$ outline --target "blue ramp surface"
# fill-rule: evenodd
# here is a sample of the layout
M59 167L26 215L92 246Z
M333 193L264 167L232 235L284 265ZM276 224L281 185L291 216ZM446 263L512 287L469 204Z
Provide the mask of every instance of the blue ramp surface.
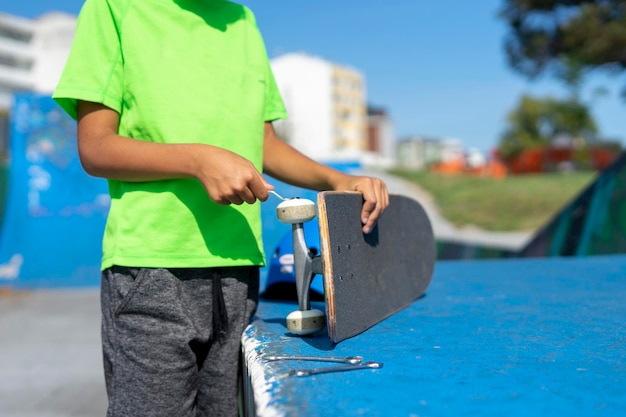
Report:
M626 302L626 256L458 262L439 262L428 294L402 311L360 335L335 345L330 343L324 333L304 338L289 336L284 324L285 316L298 307L290 303L262 302L256 318L244 335L244 351L249 378L248 407L255 407L259 416L524 416L626 416ZM301 377L285 376L290 370L326 366L331 364L297 361L267 362L264 356L283 355L363 356L363 360L383 362L383 368Z

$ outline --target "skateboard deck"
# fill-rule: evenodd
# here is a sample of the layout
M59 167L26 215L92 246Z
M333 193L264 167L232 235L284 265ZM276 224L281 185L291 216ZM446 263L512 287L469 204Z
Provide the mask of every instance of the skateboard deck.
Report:
M326 307L327 326L330 339L335 343L357 335L409 305L424 294L431 281L436 258L436 247L431 224L423 208L416 200L400 195L390 195L390 203L370 234L363 234L360 216L363 201L361 193L339 192L319 192L317 200Z

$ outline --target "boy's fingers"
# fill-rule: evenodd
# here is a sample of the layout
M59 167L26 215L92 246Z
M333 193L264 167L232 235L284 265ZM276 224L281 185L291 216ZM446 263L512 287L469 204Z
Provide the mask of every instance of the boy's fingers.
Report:
M372 202L366 200L363 205L361 216L361 220L363 224L363 232L367 234L372 230L375 224L380 212L377 208L376 204Z
M219 204L224 205L240 205L244 203L253 204L258 200L265 201L269 198L269 190L275 188L266 182L262 175L259 174L252 176L252 179L245 183L241 184L230 184L222 183L220 189L215 191L210 197Z
M385 184L381 181L377 180L373 180L369 187L362 191L363 192L364 202L361 214L361 220L364 225L363 230L364 233L370 233L382 213L388 205L389 200Z
M269 191L273 189L274 187L265 181L264 177L260 174L248 185L248 187L251 193L250 200L244 200L250 204L254 203L257 199L261 201L266 201L269 197Z

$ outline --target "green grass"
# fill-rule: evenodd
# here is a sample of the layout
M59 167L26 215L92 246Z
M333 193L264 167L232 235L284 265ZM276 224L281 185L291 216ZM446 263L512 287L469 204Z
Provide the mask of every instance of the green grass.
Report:
M596 172L552 173L536 175L510 176L504 179L497 179L464 175L454 175L436 174L425 171L414 171L395 169L391 173L414 182L432 195L442 216L457 226L473 225L489 231L534 231L544 225L596 177Z

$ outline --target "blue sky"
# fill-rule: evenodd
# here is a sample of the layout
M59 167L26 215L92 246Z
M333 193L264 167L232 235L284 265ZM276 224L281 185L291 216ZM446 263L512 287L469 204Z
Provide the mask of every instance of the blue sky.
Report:
M462 140L466 148L475 147L486 152L496 146L500 135L506 126L506 115L516 104L521 94L561 97L567 93L558 81L545 77L538 81L530 81L508 69L502 45L506 32L505 24L497 18L500 0L446 0L428 1L406 0L375 1L371 0L243 0L255 13L264 36L270 58L288 52L304 52L357 69L366 76L369 103L386 108L394 121L397 137L414 134L438 137L454 137ZM593 113L604 136L619 139L626 144L626 102L619 97L619 90L626 82L624 75L610 77L599 74L586 82L583 99L591 103ZM31 18L53 9L75 14L79 12L83 0L31 0L6 2L0 7L0 11ZM591 92L600 85L608 90L608 95L594 98Z

